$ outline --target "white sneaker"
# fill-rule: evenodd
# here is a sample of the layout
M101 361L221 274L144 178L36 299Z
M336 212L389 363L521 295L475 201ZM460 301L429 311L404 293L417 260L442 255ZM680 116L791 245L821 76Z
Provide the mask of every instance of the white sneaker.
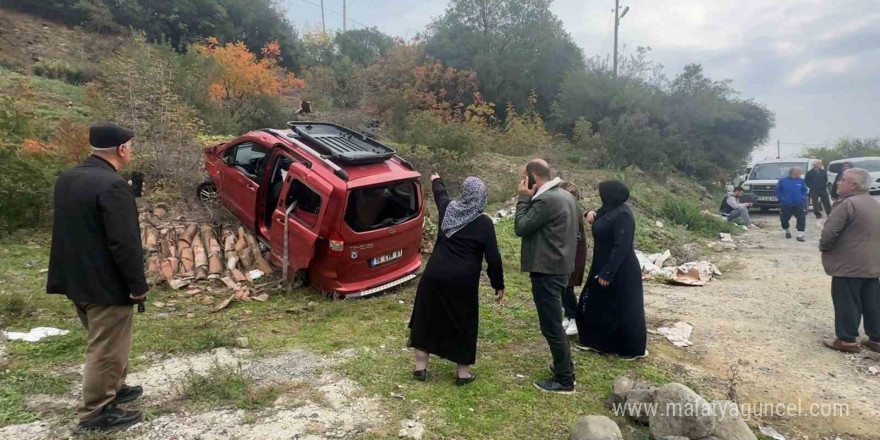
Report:
M562 327L564 330L568 328L569 326L573 321L569 319L565 319L565 317L562 321Z
M567 336L571 336L578 335L578 331L576 323L574 320L570 320L570 324L566 329L566 334Z

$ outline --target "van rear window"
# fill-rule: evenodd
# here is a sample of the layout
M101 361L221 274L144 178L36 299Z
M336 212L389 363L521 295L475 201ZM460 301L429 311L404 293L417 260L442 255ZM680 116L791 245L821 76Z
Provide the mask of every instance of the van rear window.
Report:
M415 182L411 181L389 183L385 185L354 189L349 194L348 203L345 216L345 221L354 232L365 232L380 229L402 223L417 216L419 212L418 188Z

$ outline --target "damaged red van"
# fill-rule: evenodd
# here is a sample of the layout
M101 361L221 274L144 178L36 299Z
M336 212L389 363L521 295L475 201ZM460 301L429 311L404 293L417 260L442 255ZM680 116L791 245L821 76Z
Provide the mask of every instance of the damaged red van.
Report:
M263 129L249 132L233 141L205 148L205 166L210 179L198 187L199 197L205 202L218 201L230 211L269 248L270 262L276 267L280 267L290 282L300 273L307 274L310 284L333 296L356 297L377 293L414 279L421 264L420 250L425 212L419 175L411 164L396 155L394 150L366 136L334 124L321 122L290 122L287 130Z

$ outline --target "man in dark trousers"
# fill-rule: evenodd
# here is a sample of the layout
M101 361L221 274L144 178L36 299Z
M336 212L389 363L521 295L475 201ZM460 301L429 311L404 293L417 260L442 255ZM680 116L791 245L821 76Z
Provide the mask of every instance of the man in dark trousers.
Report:
M47 288L48 293L65 295L73 302L77 316L88 333L87 355L83 375L82 403L78 409L79 429L105 431L125 428L139 421L142 414L119 409L116 405L137 399L143 392L142 388L125 386L125 381L132 339L133 305L144 301L149 288L145 278L137 208L131 187L117 172L131 163L133 132L114 124L101 124L90 127L90 142L94 151L83 163L62 173L55 184L54 201L55 210Z
M837 192L838 184L842 179L846 171L854 167L851 162L844 162L841 167L841 171L836 175L835 180L831 188L831 196L832 200L837 201L839 197Z
M823 207L827 215L830 215L831 209L831 204L828 191L828 175L821 160L817 160L813 162L812 169L805 174L805 182L809 191L809 196L816 218L819 219L823 218L822 211Z
M864 330L868 337L863 343L865 347L880 354L880 274L880 204L869 195L872 177L863 169L853 168L843 173L837 188L838 199L822 230L820 248L824 269L832 278L832 298L834 307L836 339L823 341L827 347L844 352L858 353L860 349L858 341L860 323L864 318Z
M799 167L793 167L789 172L788 176L780 179L779 180L776 187L776 193L780 206L781 214L780 212L781 225L785 233L785 237L788 239L792 238L790 227L790 221L792 216L796 217L797 240L801 242L805 241L806 215L805 207L807 194L807 187L802 177L802 169Z
M526 165L520 187L515 218L515 234L522 238L521 261L521 271L530 273L532 292L538 315L542 334L548 342L553 359L553 378L535 382L535 386L544 391L559 393L570 393L574 391L575 376L568 339L563 325L562 297L566 292L569 278L575 268L576 246L578 235L578 219L579 213L575 199L569 192L559 188L562 179L552 177L552 171L545 161L536 159Z

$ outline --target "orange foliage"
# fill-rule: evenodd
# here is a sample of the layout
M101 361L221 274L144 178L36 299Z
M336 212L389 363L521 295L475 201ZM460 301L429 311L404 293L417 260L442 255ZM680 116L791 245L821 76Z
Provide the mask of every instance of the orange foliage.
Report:
M212 98L218 100L239 100L262 96L272 97L304 87L305 83L277 64L282 49L277 41L269 42L261 51L260 60L241 42L220 45L216 38L208 37L204 45L198 44L194 46L196 52L214 60L219 68L209 87L209 93Z
M25 139L23 144L20 149L21 153L33 156L40 157L44 156L55 151L55 149L53 146L45 144L40 141L36 139Z
M59 152L63 161L70 164L82 162L91 152L91 147L89 141L89 134L88 125L81 123L72 122L69 118L64 118L57 127L51 141L52 148Z

